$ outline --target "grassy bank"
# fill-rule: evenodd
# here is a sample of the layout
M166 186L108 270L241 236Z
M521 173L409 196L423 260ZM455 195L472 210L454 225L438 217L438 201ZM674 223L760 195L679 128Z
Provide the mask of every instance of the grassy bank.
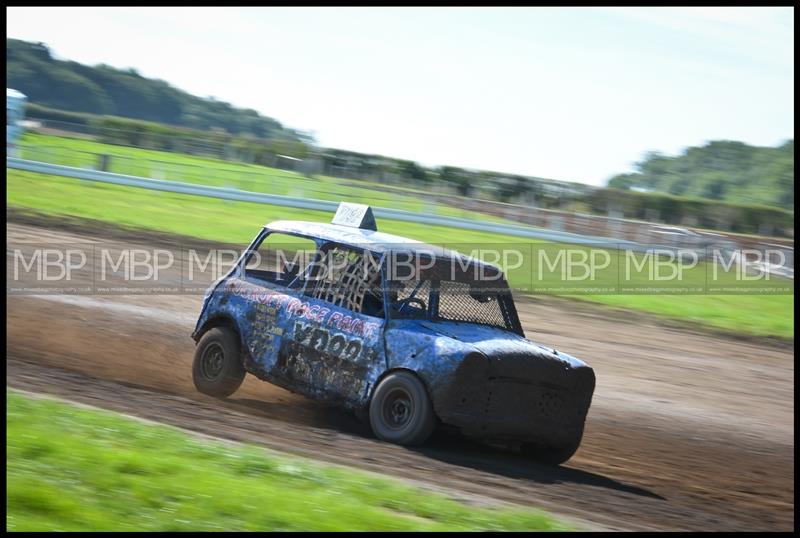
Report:
M473 213L458 208L428 203L431 193L393 185L392 192L386 192L384 185L372 181L345 179L317 175L312 179L296 172L263 166L170 152L114 145L82 139L28 132L23 136L20 157L70 166L95 168L99 167L100 155L109 155L108 171L123 174L240 189L249 191L335 201L343 200L416 212L426 212L449 216L471 217ZM482 215L483 220L509 222L489 215Z
M111 531L316 530L321 531L366 530L562 530L566 527L544 512L527 509L476 508L407 485L395 479L275 453L257 447L200 440L173 428L142 423L118 414L76 407L65 403L28 397L7 389L7 531Z
M291 219L329 222L331 215L321 212L152 191L43 175L8 169L7 174L7 199L10 206L57 216L73 216L100 220L129 227L163 231L215 241L244 244L250 241L260 226L272 220ZM744 334L793 338L793 295L618 295L582 295L577 298L620 308L642 311ZM522 238L396 221L379 220L379 230L463 250L465 244L479 245L533 242ZM701 283L707 276L707 264L702 264L689 273L687 282ZM517 279L526 278L523 271L508 274L512 285L519 286ZM606 271L613 278L618 268L615 260Z

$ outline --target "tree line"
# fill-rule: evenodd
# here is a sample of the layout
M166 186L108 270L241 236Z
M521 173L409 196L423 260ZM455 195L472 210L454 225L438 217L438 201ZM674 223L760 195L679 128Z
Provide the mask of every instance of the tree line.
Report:
M54 59L47 45L7 38L7 86L18 90L27 95L30 101L45 106L63 110L101 115L119 116L199 130L220 129L230 134L267 139L284 139L309 143L314 141L309 134L283 126L279 121L262 115L253 109L237 108L228 103L211 98L197 97L172 86L164 81L143 77L134 69L121 70L107 65L88 66L72 61Z
M756 147L739 141L710 141L702 147L689 147L682 154L672 157L655 152L648 153L642 161L636 164L636 172L617 175L610 179L608 186L616 189L650 191L674 195L744 203L769 205L794 210L794 158L793 139L775 147Z

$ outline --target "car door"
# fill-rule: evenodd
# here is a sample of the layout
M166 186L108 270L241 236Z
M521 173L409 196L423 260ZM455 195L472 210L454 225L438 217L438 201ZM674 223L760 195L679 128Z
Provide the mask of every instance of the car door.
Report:
M302 267L316 255L317 244L312 239L267 231L251 250L245 259L244 268L234 286L238 302L236 308L243 342L248 352L248 369L258 376L282 385L286 384L276 366L279 351L286 332L291 323L290 306L298 302L303 286L296 267Z
M352 407L362 405L369 396L370 390L385 368L384 338L384 313L380 283L380 262L370 254L339 245L328 244L322 247L315 267L309 271L309 277L302 297L286 306L287 322L275 369L307 395Z

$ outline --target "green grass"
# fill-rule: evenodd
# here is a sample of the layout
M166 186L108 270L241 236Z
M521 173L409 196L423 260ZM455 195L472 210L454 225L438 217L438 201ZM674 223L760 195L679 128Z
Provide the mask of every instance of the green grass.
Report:
M7 169L7 199L10 206L52 215L95 219L134 228L156 230L222 242L248 244L260 226L273 220L290 219L329 222L329 213L241 202L236 202L90 182ZM793 295L603 295L585 294L574 297L619 308L646 312L739 333L794 339ZM521 238L466 230L379 219L379 230L386 232L447 246L469 253L471 247L514 243L532 249L545 244ZM524 287L531 282L529 258L523 269L509 272L511 286ZM703 283L709 266L701 264L687 273L687 283ZM613 280L618 267L615 259L607 271ZM647 282L643 274L635 274L633 280L642 283ZM731 281L730 275L723 275L722 282Z
M335 201L343 200L416 212L423 212L449 216L472 217L472 213L458 208L428 203L430 193L409 188L393 187L394 191L406 191L408 195L381 191L382 184L370 181L337 178L322 176L310 179L298 173L262 166L169 152L113 145L82 139L27 132L22 138L20 157L76 167L99 167L99 154L111 155L109 172L241 189L249 191ZM483 220L514 223L494 216L484 215Z
M86 409L51 400L31 398L7 389L7 531L192 531L283 530L287 531L404 530L437 531L478 530L570 530L545 512L524 508L496 508L467 506L439 494L426 492L395 479L277 453L253 446L200 440L174 428L146 424L114 413Z
M304 220L330 223L331 213L244 202L238 202L113 185L7 169L7 199L9 205L33 209L49 214L68 215L114 222L122 225L163 231L216 241L248 244L260 227L273 220ZM460 242L491 243L497 241L497 235L485 232L460 230L414 223L380 220L379 225L381 231L410 237L428 237L427 242ZM504 241L518 243L530 240L505 236Z
M789 340L794 340L794 295L694 295L670 296L648 295L597 295L585 298L611 307L638 310L702 326L708 326L728 332L748 335L776 337Z

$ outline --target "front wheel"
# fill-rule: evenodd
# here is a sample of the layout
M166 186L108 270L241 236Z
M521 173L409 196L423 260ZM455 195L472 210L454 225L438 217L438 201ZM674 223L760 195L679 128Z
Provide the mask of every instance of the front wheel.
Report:
M383 379L376 389L369 406L369 414L370 424L375 435L383 440L402 445L417 445L425 442L433 432L436 422L434 411L426 390L420 380L409 372L393 372Z
M231 395L239 388L243 381L246 373L241 360L241 351L238 335L229 329L222 327L217 327L206 332L200 340L196 348L193 365L193 380L196 387L202 393L217 397L226 397Z

